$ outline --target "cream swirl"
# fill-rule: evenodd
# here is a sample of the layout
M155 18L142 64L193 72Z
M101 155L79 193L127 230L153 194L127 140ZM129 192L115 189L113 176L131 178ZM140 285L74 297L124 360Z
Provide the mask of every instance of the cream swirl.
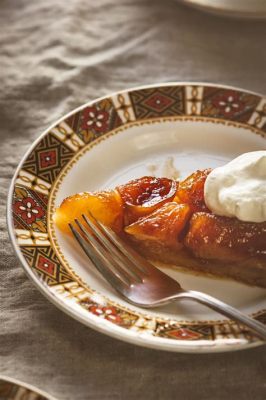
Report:
M243 154L225 165L214 169L208 176L205 183L204 190L205 203L210 210L215 214L222 216L235 217L242 221L248 221L257 223L266 221L266 151L256 151Z

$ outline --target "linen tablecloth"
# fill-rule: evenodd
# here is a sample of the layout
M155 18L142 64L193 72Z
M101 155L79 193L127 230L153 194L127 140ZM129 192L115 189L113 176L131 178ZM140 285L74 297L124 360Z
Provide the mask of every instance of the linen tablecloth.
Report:
M0 125L1 205L0 334L0 373L23 380L40 388L63 400L155 399L169 399L262 400L266 398L266 359L265 348L222 354L192 355L167 353L133 346L102 335L78 323L60 311L41 295L25 274L11 247L6 229L5 208L8 187L17 164L29 146L47 126L72 109L90 100L114 91L142 84L171 81L200 81L230 84L252 90L266 93L266 54L265 50L266 22L252 22L214 17L185 7L172 0L157 1L141 0L38 0L2 0L0 15Z

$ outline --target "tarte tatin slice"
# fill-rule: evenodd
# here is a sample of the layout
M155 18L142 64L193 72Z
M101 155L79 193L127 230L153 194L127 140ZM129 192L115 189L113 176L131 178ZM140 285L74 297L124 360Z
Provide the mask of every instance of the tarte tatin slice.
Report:
M97 219L109 227L126 240L138 251L153 262L158 262L162 265L180 268L188 272L230 279L250 285L266 288L266 222L257 223L240 221L239 219L220 216L213 213L207 208L204 198L204 183L211 169L197 171L184 180L179 182L166 178L156 178L148 176L133 180L110 191L88 192L71 196L65 199L55 213L54 220L58 228L65 233L70 233L68 224L85 214L90 218L90 213Z

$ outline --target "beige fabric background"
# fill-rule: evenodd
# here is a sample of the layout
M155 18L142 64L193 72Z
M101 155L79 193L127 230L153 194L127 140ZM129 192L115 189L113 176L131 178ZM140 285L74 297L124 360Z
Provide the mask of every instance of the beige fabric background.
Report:
M1 208L0 227L1 231L0 308L0 373L18 378L49 392L62 400L98 400L129 399L162 400L167 399L262 400L266 398L266 361L265 348L226 354L192 355L167 353L145 349L114 340L90 330L59 311L42 296L28 279L15 256L8 239L5 217L5 206L8 187L17 164L29 146L47 126L78 105L113 91L141 84L178 80L196 80L230 84L266 93L266 54L265 50L266 22L247 22L216 18L181 6L173 0L37 0L2 0L0 12L0 81L0 130Z

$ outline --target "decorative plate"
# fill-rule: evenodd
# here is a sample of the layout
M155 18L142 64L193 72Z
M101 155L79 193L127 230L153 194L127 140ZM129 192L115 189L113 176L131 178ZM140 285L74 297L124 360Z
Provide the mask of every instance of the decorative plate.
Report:
M3 376L0 375L0 399L3 400L56 400L55 398L32 386L24 383L20 381Z
M178 0L185 4L206 12L217 15L222 16L250 19L261 19L266 18L266 5L265 1L261 0L233 0L235 1L227 0Z
M155 86L143 87L117 93L82 106L61 119L40 136L27 153L21 162L12 181L8 201L8 224L12 242L26 272L44 295L62 310L81 322L99 331L122 340L144 346L172 351L193 352L207 352L233 350L256 346L262 343L250 335L247 330L196 303L184 301L149 311L131 306L119 297L97 272L70 238L66 237L56 230L52 220L54 210L66 196L79 192L113 187L134 178L153 173L159 176L165 174L166 166L174 168L181 178L198 168L215 167L224 163L242 153L266 148L266 99L257 94L230 87L197 83L170 83ZM246 286L236 282L207 278L184 273L166 268L167 273L176 278L185 288L209 293L266 323L266 290Z

